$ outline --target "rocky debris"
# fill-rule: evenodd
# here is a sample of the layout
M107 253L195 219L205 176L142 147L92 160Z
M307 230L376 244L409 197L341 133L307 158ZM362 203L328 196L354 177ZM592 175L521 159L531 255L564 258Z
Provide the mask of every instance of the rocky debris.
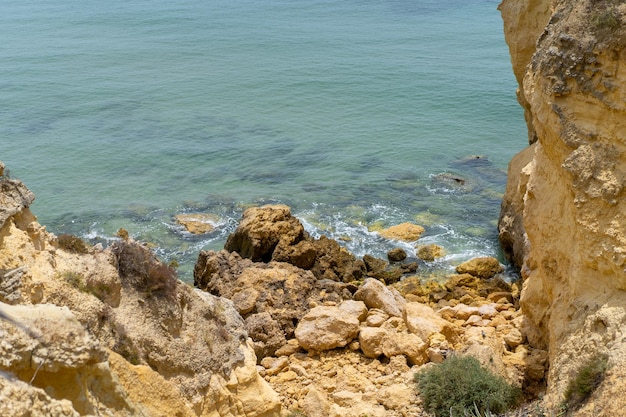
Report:
M399 240L403 241L410 242L418 240L425 231L424 227L408 222L397 225L378 231L381 236L388 239Z
M418 267L417 262L406 262L396 261L393 265L389 265L386 261L366 254L363 258L366 270L365 276L375 278L386 284L392 284L399 281L403 275L417 271ZM405 259L406 257L406 253L404 253ZM401 259L400 255L397 259Z
M439 258L445 255L445 251L443 247L435 244L430 244L424 245L418 247L416 254L418 258L422 260L427 262L431 262L438 258Z
M261 372L269 383L280 395L284 409L292 412L298 410L303 412L306 416L335 417L345 416L356 417L368 416L373 417L428 417L421 409L419 397L416 392L413 376L418 367L410 367L403 355L395 356L384 362L378 359L368 358L346 347L322 352L313 356L300 353L293 354L287 358L289 363L279 373L271 374Z
M208 233L214 230L219 221L218 217L214 215L206 213L182 213L184 214L179 214L174 217L175 222L183 226L189 233L196 234L203 234Z
M387 314L391 316L401 317L404 308L405 300L396 289L390 289L376 279L368 278L364 282L354 295L354 300L363 301L368 308L374 308L382 310Z
M201 252L194 273L196 286L215 295L231 299L236 309L245 319L246 329L254 341L255 351L259 359L272 355L285 344L287 340L292 338L297 324L312 306L331 302L337 304L346 299L353 299L347 284L331 280L317 279L311 271L304 270L283 262L261 263L242 258L235 252L230 253L223 250L218 252L211 251Z
M414 302L410 302L405 305L403 317L407 327L410 332L415 334L423 340L429 340L433 334L437 333L442 334L451 345L458 343L461 332L459 328L443 318L440 314L435 313L433 309L427 305Z
M460 274L464 274L466 273L480 278L487 279L491 278L495 275L503 271L504 269L497 259L490 257L479 257L466 261L456 267L456 272Z

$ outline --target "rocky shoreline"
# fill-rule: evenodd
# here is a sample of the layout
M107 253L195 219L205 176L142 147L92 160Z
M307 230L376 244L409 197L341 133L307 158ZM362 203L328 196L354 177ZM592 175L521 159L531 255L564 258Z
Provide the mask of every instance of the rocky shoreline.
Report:
M9 178L0 162L0 414L15 416L59 416L100 415L127 416L294 417L426 416L423 403L412 376L460 354L477 358L483 366L520 389L531 402L508 416L618 416L623 414L626 370L626 235L625 218L626 148L624 108L626 5L612 1L505 0L499 5L528 126L530 146L512 160L499 223L500 240L521 272L521 281L512 283L500 278L501 266L494 258L477 258L461 265L443 283L419 279L416 265L399 250L389 251L388 260L365 256L359 260L332 239L310 237L288 207L279 205L249 208L221 251L202 251L194 268L194 288L178 280L173 266L161 262L146 245L133 240L123 229L111 247L90 246L74 236L49 234L28 209L35 196L20 181ZM417 240L422 230L415 224L402 224L378 232L387 238ZM416 249L422 259L435 259L443 248L426 246Z
M519 386L540 386L547 353L528 347L522 335L523 321L518 309L519 289L496 276L502 267L493 258L477 259L460 266L447 283L422 285L417 277L399 280L400 276L415 272L416 264L402 261L399 253L389 255L396 263L373 258L357 259L331 238L312 239L286 206L269 206L247 209L237 230L229 237L224 250L200 252L194 272L196 290L176 279L174 269L156 259L150 250L121 231L119 240L107 248L91 247L75 237L50 235L27 208L35 197L19 180L2 179L2 218L0 252L2 312L12 319L0 322L4 334L1 395L3 414L20 415L27 403L32 415L161 415L278 416L301 410L308 416L413 416L424 415L412 376L424 364L441 362L454 351L475 355L493 370ZM412 239L422 233L416 225L404 224L385 232Z

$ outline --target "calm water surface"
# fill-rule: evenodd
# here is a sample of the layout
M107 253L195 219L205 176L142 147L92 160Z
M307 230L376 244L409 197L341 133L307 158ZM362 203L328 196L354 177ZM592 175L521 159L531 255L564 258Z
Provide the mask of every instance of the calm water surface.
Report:
M496 226L507 161L526 144L526 136L496 0L280 1L164 0L89 2L75 0L27 1L0 3L0 159L37 194L33 210L52 233L74 233L96 242L111 240L118 228L124 227L136 238L153 242L164 259L178 259L182 278L188 280L199 249L220 248L247 206L277 202L288 204L312 234L335 237L358 255L369 253L380 256L396 244L381 239L367 228L410 221L425 225L427 232L421 243L437 243L447 248L449 256L434 264L421 266L426 270L450 270L452 265L476 255L500 255ZM173 221L174 214L205 211L219 216L214 232L192 237ZM463 178L462 186L449 177Z

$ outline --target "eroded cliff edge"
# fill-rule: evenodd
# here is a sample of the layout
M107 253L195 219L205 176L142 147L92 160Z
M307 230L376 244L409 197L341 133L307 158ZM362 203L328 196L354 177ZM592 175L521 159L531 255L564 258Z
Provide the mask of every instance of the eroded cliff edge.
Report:
M578 411L579 415L620 415L626 407L623 395L626 370L626 191L626 4L621 1L608 0L596 1L504 0L500 6L504 22L505 36L511 52L513 69L520 85L518 99L525 110L530 145L513 159L509 167L509 180L499 223L501 240L520 268L524 282L521 300L522 311L529 320L528 337L535 346L548 348L550 360L547 402L555 407L561 403L568 383L585 362L597 355L608 357L609 369L602 384L589 401Z

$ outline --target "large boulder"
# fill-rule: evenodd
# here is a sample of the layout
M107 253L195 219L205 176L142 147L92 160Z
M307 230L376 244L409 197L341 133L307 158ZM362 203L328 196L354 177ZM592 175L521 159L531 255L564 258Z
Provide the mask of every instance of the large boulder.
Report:
M405 305L403 317L409 331L417 335L423 340L429 340L432 334L439 333L444 335L449 342L456 343L461 333L459 329L447 320L444 319L433 310L430 306L415 302L410 302Z
M305 232L303 226L291 213L290 208L284 205L270 205L262 207L254 207L246 210L238 227L234 233L229 236L225 245L225 250L238 252L242 257L250 259L255 262L269 262L276 247L280 242L288 246L296 244L305 238Z
M319 306L310 310L300 321L295 331L295 335L300 345L306 350L321 351L333 349L339 347L344 347L356 337L359 331L359 320L357 314L352 314L344 309L334 306Z
M355 300L363 301L369 309L374 308L381 309L390 316L401 317L406 301L397 290L389 288L379 281L368 277L354 295Z
M477 257L479 258L474 258L462 263L456 267L456 272L460 274L464 274L466 273L481 278L486 279L490 278L503 271L504 269L497 259L490 257Z

